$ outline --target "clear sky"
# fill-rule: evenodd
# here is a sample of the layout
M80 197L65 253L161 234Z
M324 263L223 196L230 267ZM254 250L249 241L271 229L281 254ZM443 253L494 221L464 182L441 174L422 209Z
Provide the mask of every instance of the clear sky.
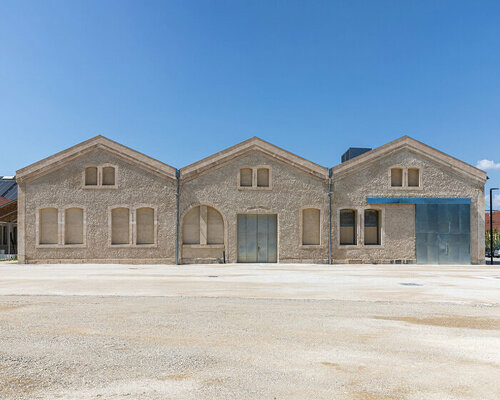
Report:
M325 166L334 166L348 146L375 147L406 134L475 165L481 160L489 160L489 185L500 186L500 1L374 1L275 1L271 0L183 1L1 0L0 5L0 132L1 136L0 175L13 175L15 170L100 133L178 168L255 135ZM500 194L496 206L500 209Z

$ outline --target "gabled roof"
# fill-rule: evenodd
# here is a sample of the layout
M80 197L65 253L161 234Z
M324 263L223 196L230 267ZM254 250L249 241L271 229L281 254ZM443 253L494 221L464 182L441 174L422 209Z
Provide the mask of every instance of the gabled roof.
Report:
M33 179L59 168L76 159L86 154L99 149L107 151L117 156L133 163L157 175L176 180L176 169L168 165L100 135L92 138L21 169L16 172L16 179L18 182L29 179Z
M253 137L187 166L180 169L181 179L189 179L211 169L220 167L231 161L241 157L253 151L258 151L293 167L320 178L328 178L328 169L278 147L257 137Z
M484 184L487 178L485 172L475 167L412 138L407 135L402 137L336 166L333 169L333 174L338 176L352 172L357 170L390 154L403 149L407 149L424 156L461 174L479 181Z

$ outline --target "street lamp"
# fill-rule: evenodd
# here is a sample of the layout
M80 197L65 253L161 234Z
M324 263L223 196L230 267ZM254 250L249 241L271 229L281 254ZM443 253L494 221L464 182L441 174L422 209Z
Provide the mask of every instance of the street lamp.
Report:
M493 251L494 253L493 246L493 213L492 215L493 209L493 197L492 192L495 190L499 190L499 188L490 188L490 255L491 265L493 265Z

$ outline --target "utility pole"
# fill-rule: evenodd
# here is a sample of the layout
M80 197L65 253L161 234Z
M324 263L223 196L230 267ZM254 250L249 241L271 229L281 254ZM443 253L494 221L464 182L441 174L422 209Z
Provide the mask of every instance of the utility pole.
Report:
M490 188L490 263L493 267L494 260L493 259L494 254L493 243L494 236L493 235L493 196L492 191L500 189L498 188Z

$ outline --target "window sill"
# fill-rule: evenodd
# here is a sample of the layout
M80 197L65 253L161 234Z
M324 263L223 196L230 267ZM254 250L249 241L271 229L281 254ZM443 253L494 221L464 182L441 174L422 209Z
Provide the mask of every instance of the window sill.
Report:
M87 186L82 186L83 189L93 189L97 190L102 189L118 189L118 186L116 185L89 185Z
M263 187L250 187L240 186L239 185L238 190L242 191L249 190L255 190L259 191L259 190L263 191L270 190L273 188L271 186Z
M225 245L223 244L209 244L205 245L199 244L183 244L182 246L185 248L189 248L196 249L200 248L205 249L224 249Z
M34 247L38 249L43 249L45 248L49 249L53 249L76 248L85 248L88 246L85 244L66 244L62 245L58 244L38 244Z
M312 249L310 250L316 249L320 249L325 247L325 246L321 244L315 245L308 245L300 244L299 247L301 249L307 250L308 249Z

